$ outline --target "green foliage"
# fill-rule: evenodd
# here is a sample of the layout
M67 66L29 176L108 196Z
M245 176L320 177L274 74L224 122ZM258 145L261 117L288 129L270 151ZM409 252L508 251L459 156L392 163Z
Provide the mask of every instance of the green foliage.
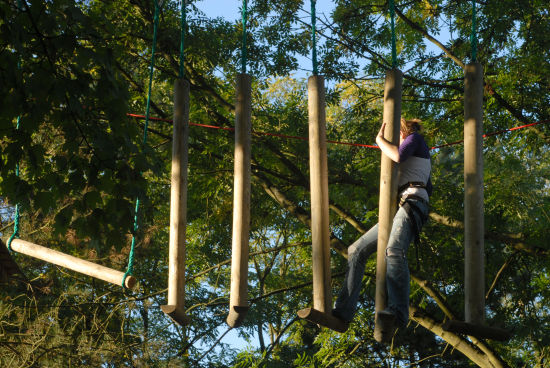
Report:
M1 366L210 367L378 367L383 366L472 367L471 358L452 348L432 330L413 322L399 332L391 349L373 340L375 259L368 260L358 313L346 334L337 334L297 320L296 311L311 304L311 236L309 228L309 168L307 140L253 134L249 290L250 311L238 334L244 342L237 344L224 337L230 279L234 135L231 131L190 126L187 226L187 312L193 320L189 327L176 326L157 308L166 303L172 124L151 120L148 143L143 145L143 121L127 117L125 113L144 113L152 38L153 1L55 1L24 1L20 11L15 0L0 2L0 231L4 241L11 235L15 203L21 205L21 238L121 270L126 268L136 198L141 198L135 273L141 284L134 294L18 254L15 259L32 282L33 293L24 282L13 281L2 289L0 300L0 362ZM487 290L487 324L509 328L514 334L509 343L484 342L504 367L548 367L549 325L550 185L549 124L487 137L484 146L485 241ZM396 18L398 65L404 71L403 116L422 118L429 146L463 140L462 63L470 61L471 2L420 0L395 4L402 15ZM388 4L363 0L337 0L332 14L318 15L318 45L320 72L327 78L327 140L372 144L382 118L384 74L391 62ZM546 2L522 0L478 3L478 58L485 71L484 131L490 133L526 123L549 120L550 24ZM309 2L294 0L249 2L248 71L253 77L253 131L307 138L307 81L294 75L310 54ZM412 246L408 257L415 276L426 284L411 283L411 303L439 324L448 317L427 291L439 293L457 318L463 318L463 147L455 145L432 151L434 193L431 199L432 218L424 228L418 253ZM191 84L190 121L227 128L234 126L234 78L239 69L242 29L237 8L234 21L208 18L198 10L199 2L188 1L188 29L186 34L185 73ZM328 144L331 237L345 248L377 221L380 151L368 148ZM179 1L162 5L152 96L152 115L166 118L172 115L172 87L179 68ZM333 290L337 293L346 265L345 253L332 251ZM436 48L424 33L441 41L446 51ZM22 174L17 178L14 169L19 162Z

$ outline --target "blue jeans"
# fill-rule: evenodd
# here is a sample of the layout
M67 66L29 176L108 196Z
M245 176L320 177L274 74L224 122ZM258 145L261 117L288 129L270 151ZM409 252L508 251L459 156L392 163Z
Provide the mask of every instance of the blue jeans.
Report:
M423 219L427 217L429 209L425 202L414 199L407 199L423 213L414 212L411 219L403 207L399 208L394 218L391 231L386 250L386 268L387 310L395 314L397 326L404 327L408 320L408 316L410 285L410 275L406 256L410 244L414 238L414 225L420 230L424 222ZM361 289L362 280L367 260L377 249L378 223L351 245L348 249L348 266L344 283L336 301L333 313L337 316L347 321L351 321L355 313Z

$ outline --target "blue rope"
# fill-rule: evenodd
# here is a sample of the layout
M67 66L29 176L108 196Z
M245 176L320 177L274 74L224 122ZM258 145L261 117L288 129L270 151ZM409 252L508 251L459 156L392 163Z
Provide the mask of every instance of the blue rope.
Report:
M311 29L312 35L312 55L313 73L314 75L318 75L317 51L316 40L316 0L311 0L311 20L312 26L311 24L312 31Z
M247 21L247 0L243 0L242 17L243 32L242 37L241 61L241 73L244 74L246 73L247 55L246 39L247 33L246 25Z
M154 26L153 33L152 52L150 68L149 83L146 110L143 144L145 146L147 142L148 125L150 116L150 107L152 87L155 59L155 55L159 17L159 10L158 1L156 0L155 1ZM136 240L135 238L138 227L138 218L140 201L138 197L136 201L133 230L127 270L124 275L122 281L122 286L125 287L125 279L132 274L133 270L135 247Z

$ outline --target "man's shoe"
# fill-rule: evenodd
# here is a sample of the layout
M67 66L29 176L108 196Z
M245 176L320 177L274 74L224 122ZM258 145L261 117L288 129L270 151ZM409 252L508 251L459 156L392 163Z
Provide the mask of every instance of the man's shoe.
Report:
M335 318L341 322L343 330L346 331L349 327L350 321L342 317L341 313L337 310L333 309L331 312L331 315Z
M376 313L376 318L374 336L375 340L381 343L387 343L391 342L393 336L396 330L396 318L395 314L386 310L384 310Z

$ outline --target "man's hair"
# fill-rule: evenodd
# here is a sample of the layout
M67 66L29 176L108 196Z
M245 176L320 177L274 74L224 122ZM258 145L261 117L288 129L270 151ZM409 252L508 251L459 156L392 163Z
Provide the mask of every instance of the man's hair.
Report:
M401 124L400 128L403 133L407 136L415 132L420 132L422 129L421 120L419 119L407 119L401 118Z

